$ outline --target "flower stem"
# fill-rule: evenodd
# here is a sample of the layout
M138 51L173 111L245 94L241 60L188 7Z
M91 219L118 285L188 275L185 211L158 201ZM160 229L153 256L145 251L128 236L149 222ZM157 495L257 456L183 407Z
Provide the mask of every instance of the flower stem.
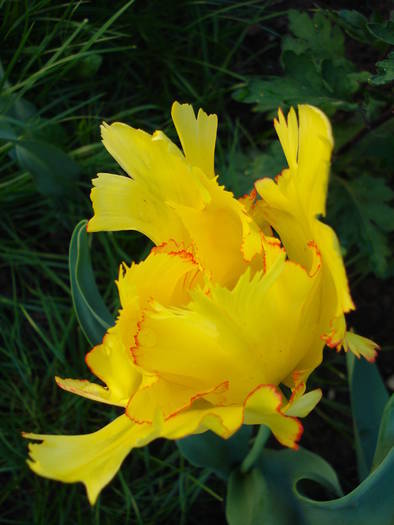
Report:
M264 425L261 425L257 434L255 440L251 449L243 461L240 469L243 474L249 472L256 462L262 451L268 439L270 432L269 428Z

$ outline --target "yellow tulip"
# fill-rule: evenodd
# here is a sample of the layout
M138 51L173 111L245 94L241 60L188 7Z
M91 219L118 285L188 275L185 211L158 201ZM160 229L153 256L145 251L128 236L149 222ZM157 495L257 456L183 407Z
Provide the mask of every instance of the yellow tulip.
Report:
M99 174L91 194L95 214L88 224L88 231L132 229L145 233L156 245L145 260L130 267L121 266L117 283L121 306L115 326L109 329L102 342L87 354L86 363L105 386L82 380L56 378L58 385L68 391L93 400L122 407L124 413L99 431L83 436L52 436L28 433L25 437L43 442L30 445L29 467L40 475L65 482L84 482L92 505L101 490L112 478L131 449L142 446L159 437L174 439L211 430L223 438L229 437L243 424L266 424L283 445L296 448L302 432L302 425L297 418L306 416L321 398L320 389L305 393L305 381L313 369L320 364L328 327L335 330L345 311L352 307L342 262L333 231L315 218L323 213L332 141L329 123L322 113L309 106L300 106L300 130L293 111L287 125L282 116L276 127L290 166L276 183L261 180L255 185L262 198L257 200L257 192L238 200L218 185L214 170L214 152L217 118L200 110L196 119L191 106L174 103L172 113L184 154L161 131L150 135L122 124L103 125L103 143L129 176ZM374 343L350 333L343 341L344 348L363 355ZM287 400L280 388L281 383L291 388L292 396ZM272 233L271 225L280 236L288 254ZM303 114L311 116L306 125Z

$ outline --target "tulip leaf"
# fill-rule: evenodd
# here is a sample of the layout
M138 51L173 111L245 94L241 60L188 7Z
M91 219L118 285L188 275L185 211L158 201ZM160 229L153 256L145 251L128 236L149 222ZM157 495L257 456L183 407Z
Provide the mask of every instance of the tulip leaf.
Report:
M394 446L394 394L392 394L386 405L382 417L379 432L377 445L373 461L373 470L379 465Z
M302 495L297 495L303 518L301 524L306 525L332 525L334 519L335 525L370 525L374 523L381 525L393 525L394 507L392 493L392 489L394 481L394 452L392 448L378 468L371 473L358 487L348 494L335 500L322 502L309 499Z
M365 479L371 469L377 443L380 423L384 409L388 399L388 394L377 368L375 364L369 363L363 359L358 359L352 354L348 352L347 356L348 374L352 408L353 420L355 436L355 443L357 456L358 470L360 480Z
M226 479L235 467L241 463L248 452L248 446L252 431L252 427L243 425L233 436L226 440L209 431L199 435L190 436L177 441L178 448L184 457L191 463L196 466L210 468L219 478Z
M319 456L303 449L297 451L285 450L277 451L265 449L261 454L255 468L246 474L242 474L238 470L231 474L228 484L226 506L226 515L230 525L258 524L287 525L291 523L302 523L302 510L298 500L299 494L296 487L299 482L307 480L319 483L321 489L327 489L329 494L343 495L334 469ZM255 472L260 471L260 476Z
M337 525L369 525L374 522L383 525L391 525L394 512L392 494L394 471L394 452L392 448L376 469L357 487L351 492L343 496L336 474L330 465L319 456L303 449L296 452L289 450L275 451L264 449L254 470L243 476L238 470L232 473L229 479L226 506L227 519L230 525L259 524L286 525L293 523L300 525L332 525L333 521ZM341 496L332 500L332 495ZM256 474L257 467L260 471L260 475Z
M277 523L270 518L274 518L275 514L271 508L272 502L269 498L269 493L267 489L267 483L262 473L259 469L255 468L245 474L238 470L233 471L230 476L228 481L226 503L226 517L229 525L260 525L264 522L264 525L274 525Z
M95 345L101 342L105 333L110 327L114 325L114 320L107 308L98 290L92 269L88 243L88 235L86 231L87 220L82 220L76 226L71 238L69 250L69 265L71 290L74 307L81 329L91 345Z

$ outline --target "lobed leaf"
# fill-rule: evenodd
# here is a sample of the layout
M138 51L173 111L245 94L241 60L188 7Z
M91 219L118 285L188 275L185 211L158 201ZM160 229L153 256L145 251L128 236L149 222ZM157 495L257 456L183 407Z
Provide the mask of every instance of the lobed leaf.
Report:
M353 180L335 176L329 195L328 212L328 221L334 223L342 244L346 251L357 251L358 255L368 259L371 270L379 277L384 277L387 273L392 252L389 245L388 233L394 231L394 210L391 203L394 197L394 193L383 178L362 174Z
M376 63L377 74L373 76L370 80L371 83L375 85L383 85L393 81L394 79L394 50L387 56L389 57L385 59Z

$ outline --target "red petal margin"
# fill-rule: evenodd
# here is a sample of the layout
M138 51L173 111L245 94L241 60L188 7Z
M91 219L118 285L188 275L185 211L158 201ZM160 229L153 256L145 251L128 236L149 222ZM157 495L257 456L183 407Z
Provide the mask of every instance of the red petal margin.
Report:
M295 417L286 415L282 412L283 404L283 395L279 388L272 384L260 384L250 392L246 398L243 404L243 412L245 412L247 402L254 393L261 389L268 389L272 391L275 395L278 401L275 410L280 416L285 418L290 419L296 422L298 427L298 431L293 440L293 445L289 447L284 443L283 443L279 437L274 434L276 438L282 445L297 451L299 447L298 443L303 433L303 426L299 419ZM244 422L244 415L243 420Z
M220 393L229 389L229 381L225 381L208 390L203 392L199 392L190 397L188 401L183 405L173 412L164 416L165 421L177 416L179 414L192 406L193 402L199 399L204 398L204 396L218 392ZM134 417L130 411L130 405L135 395L143 390L148 390L158 383L156 382L151 384L144 387L140 390L135 393L130 399L126 407L126 414L134 423L141 424L151 424L153 420L140 420ZM158 381L163 380L158 374Z

